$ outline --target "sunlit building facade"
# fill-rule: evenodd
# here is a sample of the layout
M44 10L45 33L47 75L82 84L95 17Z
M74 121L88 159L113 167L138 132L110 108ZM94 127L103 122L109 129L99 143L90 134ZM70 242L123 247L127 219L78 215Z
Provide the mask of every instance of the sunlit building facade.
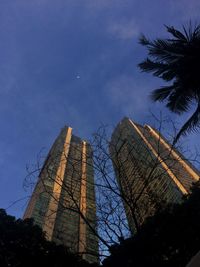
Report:
M48 240L54 241L58 244L66 245L72 252L80 254L82 258L90 262L98 262L98 241L94 231L96 231L96 210L94 184L94 177L92 156L92 152L90 144L82 140L78 137L72 134L72 128L66 126L61 131L54 143L48 155L41 171L36 185L24 215L24 218L34 217L34 222L40 226L46 232L46 236Z
M135 232L137 227L141 225L149 215L153 215L158 208L164 203L181 203L183 196L189 193L193 183L199 180L199 173L177 150L172 147L160 133L148 125L142 126L125 117L117 126L113 132L110 147L110 151L120 191L123 199L129 225L132 232Z

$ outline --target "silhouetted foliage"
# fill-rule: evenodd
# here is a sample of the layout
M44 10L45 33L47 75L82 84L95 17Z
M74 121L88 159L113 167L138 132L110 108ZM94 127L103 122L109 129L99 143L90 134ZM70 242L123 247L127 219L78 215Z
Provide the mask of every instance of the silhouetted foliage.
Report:
M176 205L169 205L168 207L161 210L154 216L148 219L141 229L134 237L121 241L121 244L113 246L111 250L111 256L104 260L104 267L118 266L129 267L127 266L140 267L152 266L157 267L185 267L189 261L200 249L200 183L198 182L194 187L192 193L186 198L182 204Z
M191 108L191 104L195 102L197 106L196 110L179 131L176 137L176 142L180 137L180 136L197 129L200 125L200 77L199 73L200 67L200 25L193 28L191 25L187 28L183 27L183 32L171 27L166 26L167 31L171 34L172 38L170 39L156 39L152 41L148 39L143 35L140 39L141 44L147 47L149 57L138 65L140 69L145 72L152 72L154 76L161 78L167 82L172 81L171 85L161 87L161 88L154 90L151 96L154 101L166 101L166 106L173 112L180 114L187 111Z
M16 221L15 217L6 214L5 210L0 209L0 267L9 266L13 267L30 266L37 266L60 267L65 266L82 267L97 266L88 263L82 260L78 257L70 253L65 246L59 246L52 242L50 242L45 239L45 235L39 227L33 224L33 219L28 219L24 220L18 219Z
M138 138L135 142L129 133L124 136L122 130L126 132L128 129L126 125L119 131L119 135L116 135L114 142L112 142L107 128L103 124L94 135L90 142L93 151L92 160L86 162L87 166L94 168L95 176L95 181L86 180L89 186L95 186L96 190L96 203L97 219L93 225L80 208L80 201L76 196L76 191L75 189L82 179L82 170L76 171L77 167L81 159L71 155L70 167L72 179L70 183L63 182L62 177L57 174L57 168L52 169L52 166L56 166L57 154L47 161L45 168L46 174L42 177L39 173L43 170L38 162L33 171L29 170L27 185L32 185L31 180L39 176L43 188L42 193L48 194L48 198L53 199L57 204L58 200L49 189L48 183L50 181L62 187L62 192L69 201L65 201L59 206L60 212L71 211L83 219L85 225L91 229L91 233L99 239L99 249L97 252L100 258L107 257L111 246L119 243L134 234L141 226L148 216L151 216L158 209L170 201L181 201L181 196L173 200L172 195L176 195L176 190L170 197L167 193L169 179L166 170L178 171L180 167L179 163L183 159L187 162L188 159L184 158L179 153L175 159L172 153L174 148L169 145L170 149L163 149L160 137L154 145L157 155L156 157L146 145L142 138ZM156 118L158 133L162 132L165 127L166 121L168 127L172 121ZM40 218L49 218L50 215L44 213L43 205L39 205L38 212ZM63 227L59 232L59 236L62 243L62 233L66 233ZM93 255L89 250L85 247L83 254ZM176 152L183 151L180 143L176 148ZM197 154L194 158L189 158L194 162L199 163ZM161 166L162 163L166 163L167 169ZM173 133L169 133L172 140L173 140ZM80 148L77 148L76 152L80 153ZM50 209L50 213L54 215L54 211ZM184 150L185 153L189 155L188 150ZM154 191L155 185L159 190ZM94 243L90 241L92 245L94 248ZM76 243L76 238L72 240ZM128 214L129 223L127 219Z

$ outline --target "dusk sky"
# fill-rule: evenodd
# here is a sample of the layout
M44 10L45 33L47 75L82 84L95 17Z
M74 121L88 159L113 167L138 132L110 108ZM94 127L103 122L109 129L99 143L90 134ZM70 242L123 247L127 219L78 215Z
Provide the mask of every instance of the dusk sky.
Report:
M162 37L169 37L164 25L174 26L180 29L183 24L187 25L190 20L196 23L200 23L200 0L151 0L16 0L12 1L0 0L0 120L1 124L0 137L0 208L6 208L15 201L30 194L23 189L23 182L27 174L26 165L35 163L39 152L44 147L46 153L64 125L72 126L75 134L88 140L102 123L114 126L125 116L129 116L135 121L142 124L147 123L151 125L150 110L158 115L161 109L164 115L168 114L181 125L188 115L176 117L165 109L163 104L152 104L149 95L152 90L163 84L161 80L152 76L151 74L141 73L137 66L147 55L147 50L138 43L139 37L142 33L151 38ZM22 201L10 207L7 212L18 217L22 216L26 202ZM199 134L191 134L184 140L193 150L198 146Z

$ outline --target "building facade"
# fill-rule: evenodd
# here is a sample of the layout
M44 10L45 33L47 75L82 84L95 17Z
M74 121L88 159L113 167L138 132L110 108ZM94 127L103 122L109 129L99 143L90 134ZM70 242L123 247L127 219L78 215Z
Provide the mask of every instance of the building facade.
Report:
M130 229L134 233L138 227L142 224L147 217L154 214L157 209L164 203L181 203L183 195L189 194L192 184L200 178L199 173L177 150L172 147L160 133L148 125L142 126L125 117L116 127L112 135L110 146L110 151L119 187L124 204Z
M94 177L92 156L92 152L90 144L82 140L78 137L72 134L72 128L66 126L61 131L54 143L45 161L34 190L24 215L24 218L34 218L34 222L40 226L46 233L47 239L67 246L72 252L80 254L82 258L90 262L98 262L98 240L93 231L97 231L96 226L96 207L95 200Z

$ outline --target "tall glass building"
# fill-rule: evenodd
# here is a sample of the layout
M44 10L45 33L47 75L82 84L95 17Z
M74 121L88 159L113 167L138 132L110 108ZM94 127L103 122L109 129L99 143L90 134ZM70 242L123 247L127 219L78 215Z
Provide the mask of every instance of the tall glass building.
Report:
M160 133L148 125L142 126L125 117L116 127L112 135L110 146L110 151L114 168L119 186L119 190L123 200L129 225L132 232L135 232L137 228L141 225L148 216L153 215L162 203L178 203L182 201L182 197L190 192L193 182L199 180L200 174L176 149L174 149Z
M80 254L86 260L90 262L98 262L98 240L94 233L96 230L96 210L94 184L94 176L93 169L92 152L90 144L80 139L79 137L72 135L72 128L66 126L61 131L54 143L45 161L34 190L24 215L24 218L32 217L36 223L46 232L46 236L48 240L54 241L58 244L65 244L72 252Z

